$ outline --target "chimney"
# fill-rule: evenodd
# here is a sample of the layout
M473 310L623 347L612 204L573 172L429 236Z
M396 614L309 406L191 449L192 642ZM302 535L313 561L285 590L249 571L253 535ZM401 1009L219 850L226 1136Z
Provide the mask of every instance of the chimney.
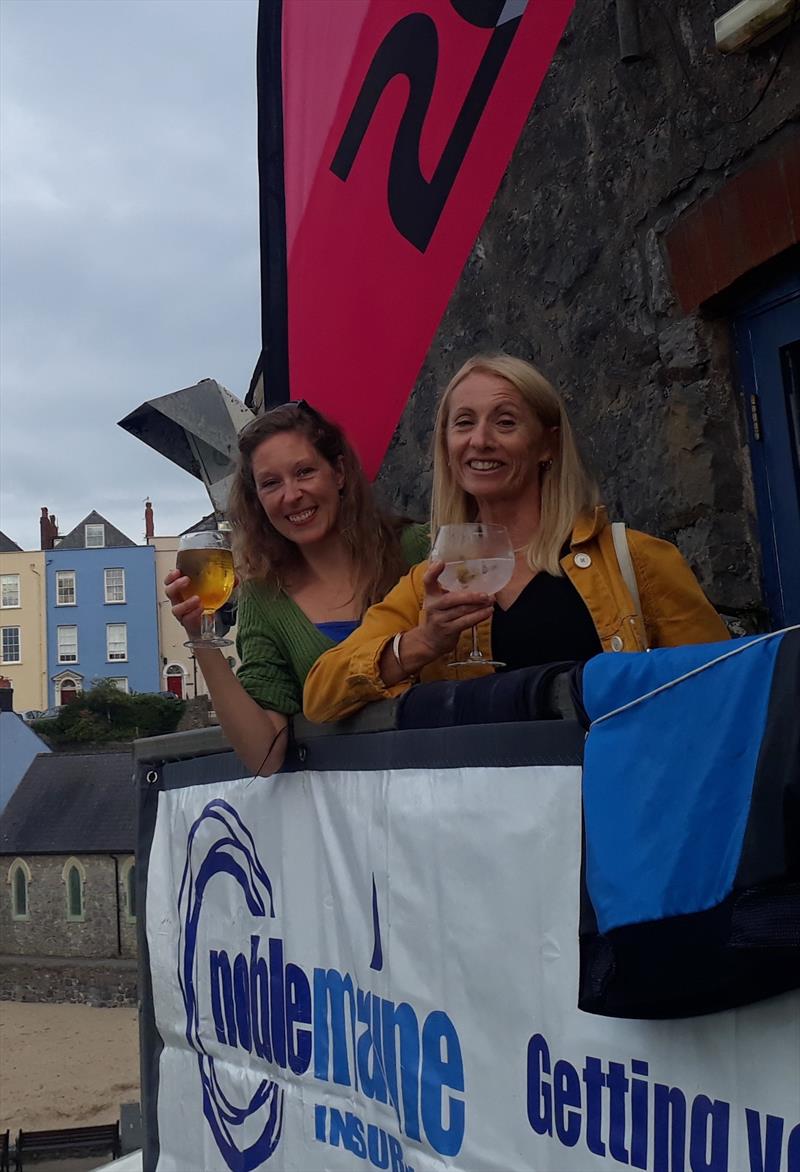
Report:
M153 509L151 501L148 498L145 502L145 538L148 540L154 537L154 518Z
M40 521L40 546L41 550L49 550L54 548L55 540L58 536L58 528L54 514L48 514L48 509L42 506Z
M0 712L13 712L13 688L12 681L6 677L0 676Z

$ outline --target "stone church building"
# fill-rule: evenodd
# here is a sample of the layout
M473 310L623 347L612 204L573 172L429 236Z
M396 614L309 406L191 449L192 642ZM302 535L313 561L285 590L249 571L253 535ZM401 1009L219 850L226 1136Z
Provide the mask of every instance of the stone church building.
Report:
M136 808L131 749L80 753L55 752L37 755L0 818L0 997L28 1000L85 1000L102 1004L135 1003L137 917L134 856Z

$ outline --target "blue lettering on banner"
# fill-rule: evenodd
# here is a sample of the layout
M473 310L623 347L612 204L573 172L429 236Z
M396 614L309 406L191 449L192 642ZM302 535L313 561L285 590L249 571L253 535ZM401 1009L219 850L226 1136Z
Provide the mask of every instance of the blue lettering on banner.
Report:
M562 1057L554 1061L545 1036L537 1032L529 1040L527 1056L527 1113L530 1126L536 1134L553 1138L566 1147L574 1147L582 1140L589 1152L617 1163L654 1172L783 1172L800 1172L800 1123L794 1127L784 1141L785 1121L776 1115L762 1115L749 1107L745 1112L749 1170L729 1167L731 1104L699 1092L692 1099L679 1087L649 1081L649 1063L637 1058L627 1063L587 1055L580 1070Z
M314 1078L359 1091L364 1098L392 1103L403 1131L409 1139L420 1141L423 1135L439 1155L454 1155L460 1150L465 1130L464 1075L460 1043L451 1019L443 1011L431 1011L420 1026L416 1012L407 1002L398 1004L356 987L351 976L332 969L315 968L312 983L298 965L284 963L282 940L251 935L249 957L240 952L232 962L225 950L210 950L209 963L212 1014L216 1039L224 1045L256 1053L272 1064L302 1075L310 1068L313 1051Z
M374 1124L367 1124L352 1112L317 1104L315 1108L314 1138L321 1143L326 1143L335 1148L340 1147L377 1169L395 1172L414 1172L414 1168L406 1162L402 1145L396 1137Z
M198 954L199 920L207 884L217 875L237 883L252 918L275 918L272 888L250 833L233 807L217 798L208 804L191 827L179 897L181 928L179 980L187 1017L186 1039L197 1054L203 1098L203 1110L219 1150L232 1172L250 1172L270 1158L282 1136L284 1092L275 1079L264 1076L246 1106L234 1107L223 1090L199 1023L208 1019L197 998L203 970L207 976L215 1045L255 1055L268 1071L286 1070L357 1091L362 1098L391 1106L401 1133L414 1142L426 1141L440 1156L455 1156L462 1146L466 1123L464 1069L460 1041L452 1019L442 1010L429 1011L422 1019L408 1001L397 1003L359 987L350 974L319 966L309 973L285 957L282 937L250 932L249 947L233 956L225 949L210 949L205 965ZM314 1136L323 1143L344 1148L375 1167L410 1172L399 1139L353 1114L316 1106ZM376 890L373 879L372 904L374 933L379 934ZM383 958L376 941L371 968L379 968ZM264 1128L253 1141L253 1124L261 1120ZM252 1120L246 1131L250 1146L242 1147L243 1126Z
M760 1113L754 1110L746 1109L746 1118L750 1168L750 1172L780 1172L783 1147L783 1141L785 1122L780 1116L766 1115L763 1128ZM789 1133L786 1144L787 1162L786 1166L787 1172L800 1172L800 1122Z

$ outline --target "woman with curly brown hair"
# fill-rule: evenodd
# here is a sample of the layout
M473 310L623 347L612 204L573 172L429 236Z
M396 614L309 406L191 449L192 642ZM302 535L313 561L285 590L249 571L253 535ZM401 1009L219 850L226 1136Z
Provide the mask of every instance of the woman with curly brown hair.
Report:
M275 408L246 426L239 436L239 461L227 512L232 525L234 561L240 580L237 644L241 665L235 676L219 649L195 649L220 724L240 758L254 771L268 776L282 765L288 717L301 712L304 679L318 657L357 628L364 610L384 596L406 570L427 554L427 530L389 517L380 511L353 449L339 427L302 401ZM198 597L185 595L190 580L175 570L164 580L173 613L192 637L199 631L201 609Z

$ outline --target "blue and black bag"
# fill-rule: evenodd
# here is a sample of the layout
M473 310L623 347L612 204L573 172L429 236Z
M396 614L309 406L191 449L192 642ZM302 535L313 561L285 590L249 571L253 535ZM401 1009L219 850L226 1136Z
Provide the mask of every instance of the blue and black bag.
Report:
M682 1017L727 1009L800 987L800 627L783 632L717 644L656 650L649 653L597 656L583 671L583 702L591 723L585 751L583 789L584 841L581 893L579 1007L585 1011L617 1017L654 1018Z

